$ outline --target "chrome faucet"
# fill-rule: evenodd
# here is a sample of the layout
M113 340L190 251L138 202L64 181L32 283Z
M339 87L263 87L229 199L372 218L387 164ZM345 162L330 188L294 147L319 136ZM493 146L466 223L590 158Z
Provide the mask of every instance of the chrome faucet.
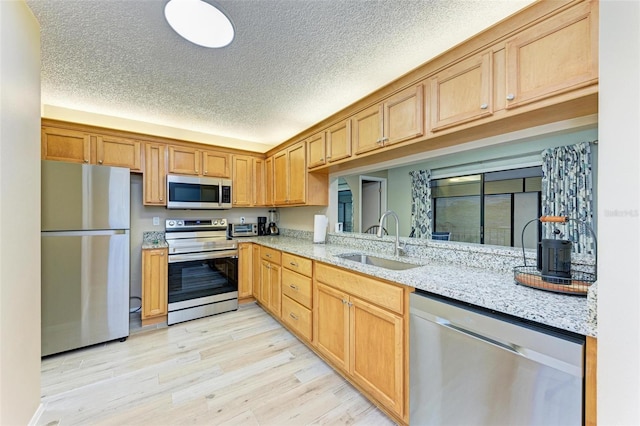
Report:
M392 210L388 210L381 215L379 226L376 236L377 235L378 238L382 238L383 227L383 223L386 217L389 215L393 216L395 218L396 228L396 238L395 242L394 255L397 256L402 255L405 249L404 245L400 243L399 238L399 219L396 213Z

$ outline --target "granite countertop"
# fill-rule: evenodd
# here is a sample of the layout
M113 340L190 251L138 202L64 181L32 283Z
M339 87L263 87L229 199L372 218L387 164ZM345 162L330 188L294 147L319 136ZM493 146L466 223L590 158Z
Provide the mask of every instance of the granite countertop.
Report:
M549 326L587 336L597 336L597 325L586 298L543 291L514 284L513 272L505 272L444 262L430 261L429 259L403 256L399 258L391 255L332 244L315 244L308 240L282 236L248 238L238 241L255 242L276 249L345 268L461 301ZM353 252L363 253L423 265L416 268L399 271L386 269L351 261L336 256Z
M164 248L168 248L168 245L166 241L164 232L150 231L152 232L143 232L143 237L142 250Z

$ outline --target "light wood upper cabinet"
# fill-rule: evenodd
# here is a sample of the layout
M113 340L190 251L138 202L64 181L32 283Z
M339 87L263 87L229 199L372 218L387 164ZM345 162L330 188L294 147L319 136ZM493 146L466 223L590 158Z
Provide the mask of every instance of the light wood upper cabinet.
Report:
M230 155L226 153L197 149L190 147L169 145L169 173L202 176L230 178Z
M383 141L385 146L391 145L422 136L424 133L424 106L423 85L419 84L408 88L390 97L384 101L382 105L383 111Z
M379 104L368 108L354 115L351 119L353 138L353 151L357 155L387 146L416 138L424 135L424 103L423 86L422 83L409 87L389 97Z
M598 78L598 2L594 0L580 3L526 30L506 41L507 80L507 109L523 105L596 83Z
M142 171L141 166L141 145L140 141L110 136L96 136L97 164L129 168L133 171Z
M239 259L238 264L238 298L241 299L251 297L253 293L253 288L252 283L254 275L253 272L253 243L238 243L238 255Z
M145 143L145 167L143 175L143 204L148 205L166 205L166 145L155 143Z
M202 151L202 162L203 176L227 178L230 178L230 155L226 153L211 151Z
M313 168L321 166L326 164L326 153L327 149L326 144L326 135L325 131L321 131L307 139L308 159L308 168Z
M430 96L431 130L434 132L491 115L493 111L492 92L492 59L490 51L458 63L444 70L431 78L430 82L431 98Z
M232 202L234 207L248 207L253 205L253 190L254 186L253 175L253 158L249 156L234 155L233 158L232 174L233 190L233 198Z
M142 255L142 310L141 317L143 325L153 323L156 318L158 322L164 320L168 312L167 292L168 294L168 265L167 261L168 249L157 249L143 250Z
M353 152L357 155L384 147L382 138L383 132L383 119L382 121L383 110L382 105L375 105L355 114L351 119L353 143Z
M253 168L253 206L266 206L266 167L265 160L258 158L253 158L252 162Z
M193 175L200 175L201 171L201 151L194 148L178 146L169 146L169 173Z
M274 200L276 205L298 205L308 203L307 198L307 187L309 178L306 165L306 141L301 141L275 154L273 158L274 164ZM326 186L323 192L328 192ZM326 198L329 195L324 194Z
M43 127L41 131L42 145L42 158L46 160L51 160L81 163L90 163L91 159L90 138L90 134L80 131L47 127Z
M275 166L274 155L266 158L264 163L265 167L265 206L271 206L275 205Z
M137 172L141 171L141 142L131 139L91 133L78 130L50 127L41 127L41 153L43 159L50 160L121 167L125 167Z
M328 128L326 132L327 161L331 163L351 157L352 149L352 141L351 120L345 120L334 125Z

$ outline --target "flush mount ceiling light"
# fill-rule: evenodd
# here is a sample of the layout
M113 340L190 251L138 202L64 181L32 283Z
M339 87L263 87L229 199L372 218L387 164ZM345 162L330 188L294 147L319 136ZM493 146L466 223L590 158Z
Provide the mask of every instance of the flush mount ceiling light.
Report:
M212 5L201 0L170 0L165 7L165 17L170 26L181 36L187 40L197 45L210 48L220 48L229 45L234 37L234 29L232 24L225 14Z

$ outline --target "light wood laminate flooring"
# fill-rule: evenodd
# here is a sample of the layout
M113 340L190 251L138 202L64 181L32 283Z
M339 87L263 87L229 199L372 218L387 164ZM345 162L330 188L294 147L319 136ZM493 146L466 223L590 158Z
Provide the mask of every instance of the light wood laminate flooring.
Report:
M124 342L116 341L45 358L42 362L41 382L43 411L37 425L83 425L87 424L146 425L200 424L287 425L328 424L390 425L395 424L295 337L253 302L235 311L171 326L133 334Z

